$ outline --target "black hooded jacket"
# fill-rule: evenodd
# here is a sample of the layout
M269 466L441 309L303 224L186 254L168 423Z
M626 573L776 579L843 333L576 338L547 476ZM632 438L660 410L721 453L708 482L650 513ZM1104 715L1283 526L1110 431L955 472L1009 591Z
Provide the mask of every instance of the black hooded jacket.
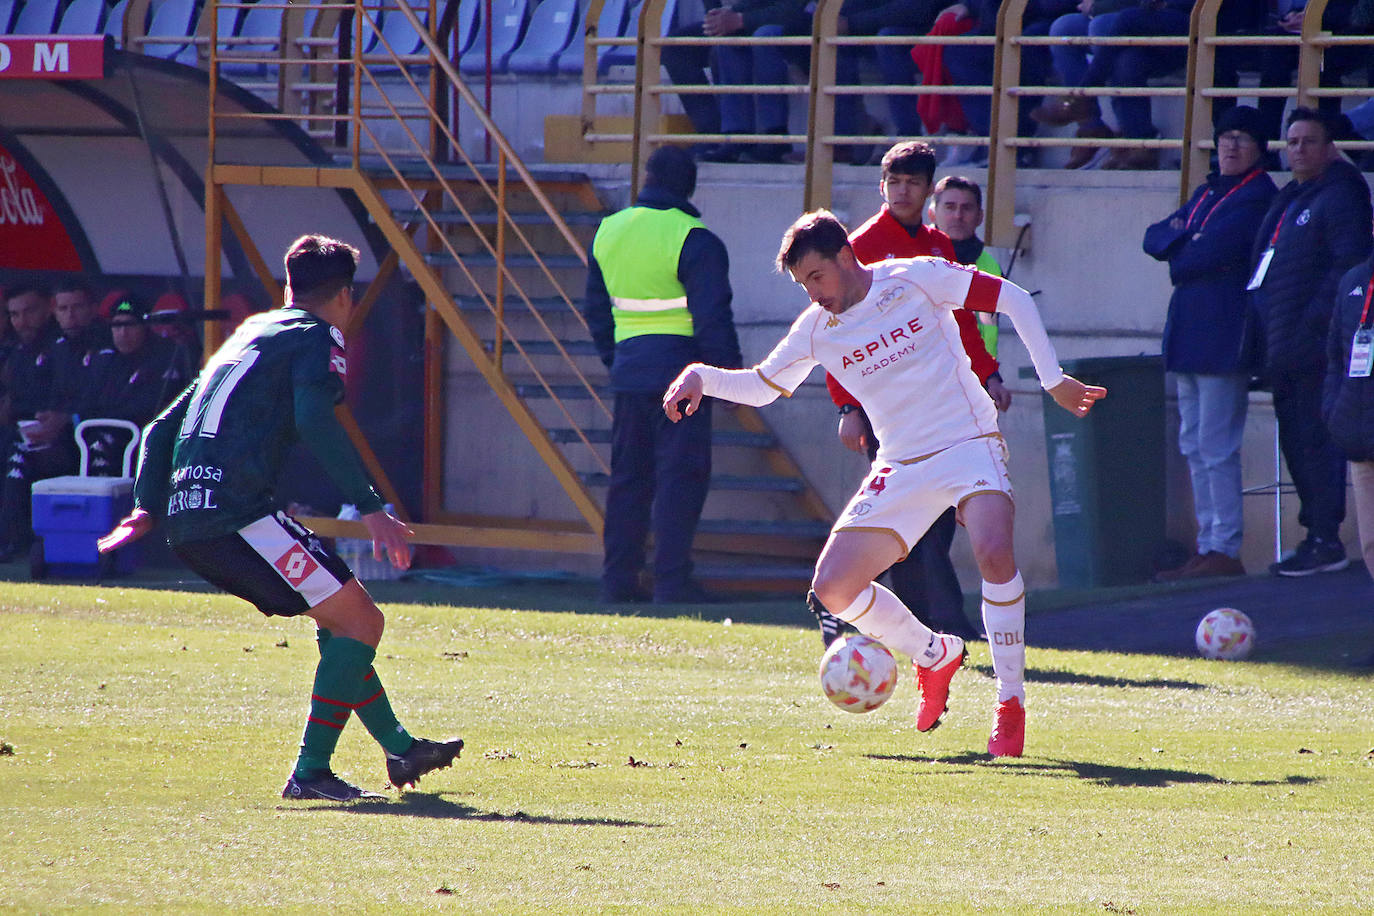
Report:
M1257 264L1272 243L1275 250L1261 286L1253 292L1252 301L1263 328L1266 348L1265 369L1269 375L1321 373L1325 372L1327 332L1340 276L1369 256L1374 244L1370 234L1374 225L1369 188L1362 174L1343 158L1330 164L1322 175L1301 183L1292 181L1278 192L1260 226L1253 252L1252 264Z

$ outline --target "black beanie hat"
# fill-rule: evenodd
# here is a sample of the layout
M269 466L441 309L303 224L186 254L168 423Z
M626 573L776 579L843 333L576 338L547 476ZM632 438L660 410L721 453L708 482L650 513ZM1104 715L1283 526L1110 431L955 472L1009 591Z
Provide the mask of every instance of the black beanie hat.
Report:
M1236 105L1226 111L1217 122L1214 129L1214 140L1223 134L1232 131L1241 131L1250 135L1258 145L1261 153L1267 152L1267 139L1263 116L1256 107Z
M646 185L657 187L683 199L690 199L694 192L696 181L696 166L692 156L680 147L672 146L662 146L652 152L646 163Z

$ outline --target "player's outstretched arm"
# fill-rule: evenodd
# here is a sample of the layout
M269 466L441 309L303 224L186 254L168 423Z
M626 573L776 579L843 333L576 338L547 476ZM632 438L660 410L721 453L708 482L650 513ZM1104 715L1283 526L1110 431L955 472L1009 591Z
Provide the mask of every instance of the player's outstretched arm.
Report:
M153 530L156 523L155 518L143 509L135 509L117 524L115 528L97 541L98 553L105 554L138 540Z
M399 570L407 570L411 563L411 549L406 539L415 533L406 523L396 518L383 509L361 516L361 520L367 529L373 544L374 559L382 560L388 555L394 567Z
M689 366L685 368L675 381L670 385L663 398L663 408L667 417L674 423L679 422L682 417L693 415L699 406L704 388L701 376ZM684 400L688 402L684 411L680 406Z
M1106 387L1087 385L1068 375L1064 375L1063 380L1047 391L1050 395L1062 408L1079 417L1085 416L1096 402L1106 397L1107 391Z

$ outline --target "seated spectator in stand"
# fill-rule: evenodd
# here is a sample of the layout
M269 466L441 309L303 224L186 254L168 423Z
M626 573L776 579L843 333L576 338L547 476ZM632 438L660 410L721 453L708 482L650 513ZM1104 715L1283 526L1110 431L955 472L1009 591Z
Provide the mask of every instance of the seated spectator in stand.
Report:
M1219 87L1239 87L1241 72L1258 72L1260 88L1293 87L1293 71L1299 62L1297 46L1219 47L1216 53L1215 83ZM1217 34L1268 35L1300 35L1307 0L1273 0L1268 4L1245 0L1226 0L1218 13ZM1322 29L1338 34L1368 34L1374 30L1374 4L1366 0L1330 0L1322 14ZM1343 75L1370 64L1368 47L1335 46L1325 49L1318 86L1325 88L1339 86ZM1266 97L1258 99L1258 107L1263 116L1266 135L1276 137L1282 133L1282 118L1288 99L1281 97ZM1340 98L1321 98L1318 103L1318 111L1332 118L1340 112ZM1214 125L1236 101L1228 98L1216 98L1213 103Z
M1106 86L1143 88L1150 77L1165 74L1186 64L1186 53L1183 48L1133 47L1106 44L1097 46L1057 45L1050 48L1054 63L1065 85L1077 89ZM1050 35L1106 37L1188 35L1193 0L1081 0L1078 12L1059 17L1051 26ZM1095 98L1071 91L1068 95L1044 101L1030 116L1041 123L1057 126L1078 122L1078 138L1106 138L1114 135L1102 120L1101 109ZM1159 135L1153 124L1150 98L1117 96L1110 101L1123 138L1150 139ZM1157 149L1122 147L1111 150L1101 167L1111 169L1157 169L1160 156ZM1096 163L1099 150L1090 146L1075 147L1066 167L1079 169Z
M1196 550L1181 566L1157 573L1157 582L1245 574L1240 558L1243 530L1241 447L1247 412L1249 378L1259 367L1251 349L1245 345L1249 323L1250 255L1260 224L1278 190L1262 165L1267 146L1263 116L1256 108L1237 106L1230 109L1215 129L1219 165L1184 205L1146 230L1143 246L1149 256L1167 262L1174 289L1169 304L1162 345L1166 370L1175 374L1180 421L1178 446L1189 466L1197 528Z
M806 68L810 49L799 47L718 45L714 47L670 45L662 48L662 63L673 83L680 86L706 85L708 69L717 85L775 85L789 82L788 60ZM810 35L812 23L804 0L738 0L731 5L723 5L717 0L707 0L704 20L675 26L668 34L673 37L710 37ZM678 96L697 133L718 134L787 134L788 100L787 95L722 93L718 95L688 93ZM701 158L714 162L740 161L781 162L790 148L784 143L724 143L702 151Z
M152 334L147 320L149 307L139 299L127 297L114 307L110 325L113 345L97 355L80 409L82 419L120 419L132 422L141 429L149 423L181 392L194 376L186 350L171 340ZM91 444L90 473L97 476L122 474L122 457L127 438L116 431L100 432Z
M81 278L70 278L59 282L53 297L53 314L62 333L53 346L53 371L55 387L50 418L54 436L70 436L72 432L72 418L88 387L90 368L97 354L111 346L111 336L107 324L98 317L98 301L90 286Z
M837 28L837 34L856 36L913 36L927 33L948 0L845 0L841 7ZM841 46L837 56L836 82L842 86L861 83L861 69L866 60L875 59L884 84L892 86L914 85L918 74L908 48L903 45L884 44L870 47ZM893 134L900 136L916 136L924 134L915 96L895 94L886 96ZM863 132L865 115L861 95L838 95L835 101L836 135L852 135ZM858 157L851 154L849 161L854 162Z
M22 283L9 289L6 307L18 343L0 370L0 419L8 430L8 445L6 475L0 495L0 560L7 560L27 550L33 538L30 519L30 487L33 480L74 473L78 466L74 438L57 436L56 431L68 427L54 419L52 406L56 385L53 369L53 349L61 330L52 316L52 302L45 289Z
M918 45L910 52L925 76L925 82L958 85L991 85L996 53L991 45ZM978 137L987 137L991 129L991 95L945 96L931 95L922 97L923 105L943 113L936 116L954 130ZM946 8L932 34L995 35L1001 0L970 0ZM1046 36L1054 19L1074 8L1075 0L1030 0L1025 10L1021 30L1024 36ZM1022 48L1021 86L1036 86L1047 82L1051 67L1048 51L1044 46L1026 46ZM951 146L943 164L947 165L986 160L986 146ZM1038 97L1028 96L1020 98L1017 110L1018 135L1029 136L1035 131L1029 112L1039 103ZM1032 150L1018 150L1018 163L1031 166L1034 158ZM959 116L949 111L950 105L959 109ZM935 131L940 126L936 125L926 125Z
M945 176L935 186L933 197L934 226L950 238L956 262L969 265L994 276L1003 276L1001 266L976 233L983 220L981 185L971 179L961 176ZM978 329L988 353L995 359L998 353L998 316L994 313L973 312L978 321ZM1000 411L1006 412L1010 405L1011 395L1009 390L1002 386L1000 374L994 372L998 386L988 385L989 391Z

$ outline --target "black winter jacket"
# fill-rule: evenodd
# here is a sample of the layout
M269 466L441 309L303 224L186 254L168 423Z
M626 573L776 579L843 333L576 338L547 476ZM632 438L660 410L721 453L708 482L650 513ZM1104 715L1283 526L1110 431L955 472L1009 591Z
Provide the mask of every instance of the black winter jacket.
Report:
M1203 374L1247 373L1257 370L1244 344L1250 312L1245 287L1250 278L1250 258L1257 228L1278 189L1268 174L1257 168L1243 176L1224 176L1213 172L1183 207L1147 228L1142 245L1147 255L1168 263L1173 289L1161 344L1167 371ZM1171 225L1176 219L1185 223L1181 229Z
M1277 234L1274 254L1261 287L1253 293L1252 302L1263 325L1266 348L1265 368L1269 374L1317 374L1325 372L1325 344L1337 282L1344 273L1367 257L1374 246L1371 236L1374 219L1371 210L1370 190L1362 174L1346 160L1336 160L1319 177L1300 183L1293 181L1279 191L1261 225L1254 246L1252 264L1256 264Z
M727 250L717 235L701 227L689 231L678 257L677 278L684 286L694 329L694 337L662 334L631 337L617 344L614 340L612 303L601 269L594 255L588 252L588 273L583 312L600 358L610 371L611 389L620 392L655 392L662 394L687 364L698 361L725 368L740 368L742 359L731 306L732 298ZM634 205L659 209L677 208L696 218L701 215L690 203L653 186L645 186Z
M1327 341L1327 373L1323 392L1322 417L1333 440L1352 461L1374 461L1374 377L1349 378L1349 366L1354 336L1359 325L1366 294L1374 267L1374 259L1370 259L1348 271L1340 279ZM1366 322L1374 325L1374 308Z

